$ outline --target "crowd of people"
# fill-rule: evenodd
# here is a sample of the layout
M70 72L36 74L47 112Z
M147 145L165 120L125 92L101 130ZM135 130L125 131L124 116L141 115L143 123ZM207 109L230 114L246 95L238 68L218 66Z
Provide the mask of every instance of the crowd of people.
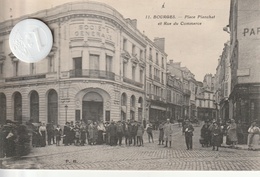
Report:
M122 146L123 136L125 145L143 146L143 135L146 129L149 138L149 142L154 142L152 130L153 132L152 124L148 124L144 126L141 122L133 121L123 121L113 122L115 121L107 122L99 121L101 122L96 122L89 120L86 124L83 120L74 122L66 122L63 131L59 124L55 127L52 122L46 125L44 123L38 124L40 125L34 124L32 136L32 143L33 147L43 147L47 145L55 144L60 147L61 143L62 139L62 143L66 146L73 145L80 146L84 146L85 144L92 145L98 145L105 144L113 146L117 145Z
M240 125L236 123L234 119L232 119L224 123L218 122L214 120L210 121L205 121L205 124L202 126L201 131L201 135L200 142L202 145L202 147L211 147L212 145L212 150L217 150L218 152L219 147L224 143L232 148L236 148L237 145L239 141L239 139L243 138L243 134L242 134ZM248 150L256 150L259 140L260 129L256 126L256 122L254 120L248 130L248 135L247 140ZM224 136L225 138L225 143L224 140Z
M63 128L59 125L54 126L53 122L47 124L43 123L33 123L29 122L27 126L20 124L16 124L13 122L9 122L5 125L1 127L1 141L4 142L2 147L4 156L8 157L25 155L29 153L30 139L32 147L44 147L48 144L49 145L56 144L56 146L64 145L65 146L73 145L77 146L92 145L100 145L104 144L112 146L121 145L123 144L127 146L144 146L143 137L145 130L147 134L149 143L154 143L154 139L153 132L154 128L151 123L144 124L140 122L132 120L123 121L99 122L95 122L90 120L86 123L82 121L71 122L67 122ZM212 147L212 150L218 151L220 146L224 141L224 137L226 137L225 143L235 148L238 142L240 134L239 127L233 119L224 123L218 122L214 120L205 122L201 129L201 135L200 142L203 147ZM174 129L176 129L168 118L165 122L161 122L158 126L159 134L158 141L159 141L158 145L164 145L164 147L171 147L174 140ZM248 136L247 141L249 150L255 150L259 142L260 129L257 127L256 122L252 122L252 123L248 130ZM194 129L190 120L182 120L182 130L185 140L187 150L192 150L193 146L193 133Z

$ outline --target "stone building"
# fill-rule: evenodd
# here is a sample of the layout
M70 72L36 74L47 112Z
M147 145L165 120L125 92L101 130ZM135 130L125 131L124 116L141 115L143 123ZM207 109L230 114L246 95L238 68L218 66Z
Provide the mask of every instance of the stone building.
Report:
M145 37L145 39L147 42L147 46L145 51L146 59L146 92L147 118L151 122L156 124L157 126L160 121L165 121L166 119L166 110L167 106L166 101L166 69L167 55L164 50L165 40L164 38L155 38L153 42L149 38Z
M157 78L157 91L154 85L153 97L155 101L158 96L162 102L165 100L164 92L165 80L166 54L158 48L139 32L136 25L138 21L129 19L124 19L120 13L113 8L105 4L94 2L76 2L65 4L49 9L0 23L0 119L2 124L7 119L15 120L21 122L25 122L31 119L35 122L53 122L56 124L64 124L66 121L85 120L101 121L135 119L133 120L142 120L145 115L145 101L147 97L145 96L146 55L149 51L145 52L146 48L152 47L153 54L153 68L159 67L159 72L153 75ZM26 18L37 18L42 20L49 26L52 31L54 39L54 44L50 53L46 58L36 63L25 63L17 59L10 50L8 42L10 32L15 24ZM158 52L159 65L156 58Z
M218 61L218 65L216 69L215 86L216 86L215 93L215 102L217 107L219 111L219 113L218 117L224 121L227 121L229 118L229 102L228 98L230 94L231 77L230 76L230 43L228 42L227 41L224 45L224 47L221 55Z
M230 56L231 66L231 93L229 97L229 107L230 111L229 113L229 117L241 122L242 123L249 125L252 120L256 120L260 123L260 74L259 70L260 66L259 58L260 52L259 48L260 44L260 28L259 24L260 6L260 0L250 0L246 1L240 0L231 0L230 13L229 25L230 35L230 48L231 52Z

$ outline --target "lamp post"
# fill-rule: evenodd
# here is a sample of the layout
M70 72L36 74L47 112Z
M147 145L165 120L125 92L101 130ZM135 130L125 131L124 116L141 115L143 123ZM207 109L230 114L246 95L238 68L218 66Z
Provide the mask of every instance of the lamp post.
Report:
M65 105L65 124L67 121L67 115L68 105Z

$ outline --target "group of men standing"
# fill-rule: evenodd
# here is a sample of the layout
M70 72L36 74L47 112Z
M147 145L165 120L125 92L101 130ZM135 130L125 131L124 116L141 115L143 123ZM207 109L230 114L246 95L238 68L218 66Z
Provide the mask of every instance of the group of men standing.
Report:
M74 127L73 122L67 122L64 127L63 134L63 142L65 146L73 144L78 145L83 145L87 142L90 145L98 145L105 144L113 146L117 145L121 146L122 144L123 137L125 137L125 145L137 145L138 141L142 146L143 142L142 136L144 132L144 128L141 122L133 121L128 120L128 121L123 121L114 122L113 120L110 122L94 122L90 120L87 124L81 120L81 122L77 121Z

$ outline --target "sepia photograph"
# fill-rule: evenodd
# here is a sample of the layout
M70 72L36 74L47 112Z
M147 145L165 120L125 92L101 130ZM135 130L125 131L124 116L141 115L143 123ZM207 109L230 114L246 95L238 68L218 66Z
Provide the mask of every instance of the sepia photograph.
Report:
M174 171L260 171L260 28L260 0L102 0L0 0L0 171L20 169L35 170L75 170Z

